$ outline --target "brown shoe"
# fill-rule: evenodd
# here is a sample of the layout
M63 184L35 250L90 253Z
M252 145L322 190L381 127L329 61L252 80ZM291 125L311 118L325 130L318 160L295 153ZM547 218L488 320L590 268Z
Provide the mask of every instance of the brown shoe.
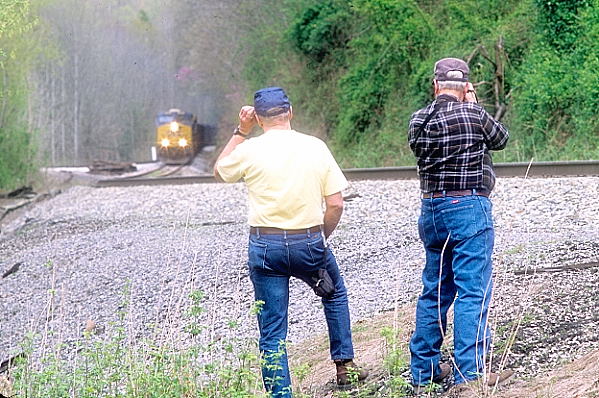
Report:
M433 377L432 382L436 384L440 384L446 377L450 375L452 369L450 365L441 362L440 366L441 372L437 375ZM425 384L421 385L413 385L413 391L415 395L418 395L429 391L431 387L430 384Z
M362 381L366 379L369 374L367 370L355 364L352 359L347 360L335 360L336 370L337 386L346 386L356 382Z
M439 383L441 382L451 373L452 369L450 365L441 362L440 367L441 371L438 375L434 376L432 381L435 383Z
M514 372L511 370L505 370L500 373L498 373L490 372L487 376L487 385L491 387L493 387L503 382L513 376Z

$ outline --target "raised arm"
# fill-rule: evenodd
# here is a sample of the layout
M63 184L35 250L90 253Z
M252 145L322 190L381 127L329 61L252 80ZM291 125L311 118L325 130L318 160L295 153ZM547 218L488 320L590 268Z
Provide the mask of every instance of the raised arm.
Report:
M245 141L247 137L256 123L255 112L254 107L250 106L243 106L240 111L239 116L240 122L235 134L230 139L223 149L214 165L213 172L217 181L224 182L218 171L218 165L220 160L228 155L240 144Z

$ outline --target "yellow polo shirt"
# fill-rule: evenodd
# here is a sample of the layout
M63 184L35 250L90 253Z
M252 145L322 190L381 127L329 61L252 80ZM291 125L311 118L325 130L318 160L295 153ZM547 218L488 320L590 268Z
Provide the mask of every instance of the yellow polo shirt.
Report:
M341 191L347 187L348 183L325 143L318 138L291 130L270 130L260 136L249 139L239 145L228 155L218 162L217 169L222 179L227 182L235 182L243 178L247 186L249 195L249 214L248 221L251 226L274 227L284 229L300 229L323 224L323 198Z

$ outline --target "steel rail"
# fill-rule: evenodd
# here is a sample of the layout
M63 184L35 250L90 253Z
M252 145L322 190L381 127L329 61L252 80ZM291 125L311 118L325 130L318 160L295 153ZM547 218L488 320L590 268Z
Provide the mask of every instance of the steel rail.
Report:
M574 161L517 163L499 163L494 165L494 169L497 176L502 177L560 177L583 176L599 176L599 161ZM405 166L403 167L395 167L360 169L345 169L344 173L349 180L383 180L414 179L418 178L416 166Z
M131 178L109 179L105 179L97 180L94 185L96 187L118 187L129 186L152 185L178 185L204 183L215 183L217 182L213 176L206 174L207 175L185 176L159 177L155 178Z
M497 177L564 177L587 176L599 176L599 161L586 161L514 163L499 163L494 166ZM96 181L95 187L104 187L150 185L173 185L203 183L215 183L216 181L212 175L206 174L205 175L165 177L159 178L129 178L103 179ZM415 166L402 166L400 167L364 168L343 169L346 179L353 181L364 180L392 180L417 179L417 170Z

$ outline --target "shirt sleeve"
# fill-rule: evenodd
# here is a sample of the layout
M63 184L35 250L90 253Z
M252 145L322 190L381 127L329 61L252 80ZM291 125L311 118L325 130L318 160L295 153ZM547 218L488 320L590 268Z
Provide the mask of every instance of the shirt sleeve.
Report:
M247 155L247 141L240 144L228 155L219 160L217 164L217 170L221 178L226 182L231 183L239 181L245 174L245 170L246 164L245 160Z
M324 196L328 196L334 194L343 190L349 185L339 166L332 155L326 144L323 143L325 152L324 154L326 161L325 165L327 165L323 183L323 192Z
M488 149L493 150L499 150L504 149L507 143L509 138L509 134L507 128L500 122L495 120L483 109L482 109L480 117L482 127L484 134L485 143Z
M429 114L434 111L435 107L437 103L433 102L426 107L413 113L411 117L409 122L408 137L408 143L414 155L418 157L422 156L422 142L418 144L419 139L422 135L417 133L419 133L421 128L423 133L425 132L427 125L423 126L423 124L428 117Z
M408 143L413 153L416 153L416 134L417 129L415 126L416 121L415 120L415 115L417 114L413 114L410 119L409 123L408 138Z

